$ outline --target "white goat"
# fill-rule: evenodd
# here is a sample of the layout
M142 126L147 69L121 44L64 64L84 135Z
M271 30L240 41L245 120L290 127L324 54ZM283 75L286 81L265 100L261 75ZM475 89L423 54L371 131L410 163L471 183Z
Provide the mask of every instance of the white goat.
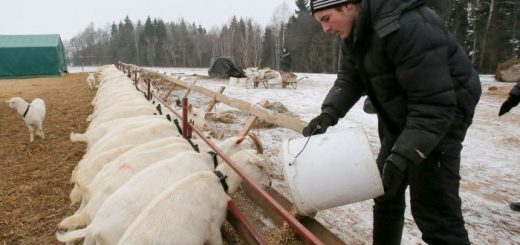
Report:
M86 80L86 83L89 89L92 90L94 89L96 84L96 80L93 74L94 73L90 73Z
M34 142L34 130L36 127L36 135L42 138L46 138L43 131L43 122L45 117L46 111L45 104L43 100L39 98L35 98L29 105L26 101L19 97L14 97L6 101L9 107L17 110L17 111L22 117L29 130L30 134L30 142Z
M204 171L192 174L177 182L151 201L124 233L118 244L122 245L131 244L184 244L188 245L195 244L222 244L220 229L224 222L226 216L227 204L231 199L228 194L233 193L238 187L241 182L240 176L226 164L220 164L215 171ZM250 151L242 151L230 156L251 179L265 186L270 185L269 176L264 170L266 159ZM221 174L220 178L217 173ZM223 189L227 186L227 190Z

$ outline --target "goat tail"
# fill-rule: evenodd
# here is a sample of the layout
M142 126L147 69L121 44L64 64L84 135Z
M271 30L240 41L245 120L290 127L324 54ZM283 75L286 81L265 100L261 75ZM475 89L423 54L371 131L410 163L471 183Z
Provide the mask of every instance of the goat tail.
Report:
M68 243L83 238L87 235L88 229L88 227L85 228L71 231L62 233L63 232L57 232L56 235L57 240L61 241L59 242L64 242Z
M71 191L69 195L70 201L71 199L71 204L75 204L81 201L82 199L82 192L80 186L79 186L76 184Z
M88 224L90 220L88 216L82 211L80 211L62 220L58 225L59 228L72 229L78 227L84 226Z
M87 141L87 137L86 134L76 133L71 132L70 135L70 141L73 142L85 142Z

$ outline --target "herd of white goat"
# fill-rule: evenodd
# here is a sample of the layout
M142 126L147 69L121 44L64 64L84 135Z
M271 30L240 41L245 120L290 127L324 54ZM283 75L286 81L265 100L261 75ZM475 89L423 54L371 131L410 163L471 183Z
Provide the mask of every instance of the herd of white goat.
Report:
M241 178L200 139L194 139L190 142L183 138L178 129L171 120L175 119L174 115L161 115L158 105L147 100L142 92L138 91L131 80L114 66L98 68L96 75L100 83L87 79L87 86L98 89L92 102L93 112L87 119L91 123L84 134L71 133L70 137L73 142L87 142L87 151L72 173L73 188L70 194L70 198L73 204L80 203L79 209L72 215L63 219L59 225L60 230L56 235L59 241L71 244L81 239L86 244L222 244L220 229L225 220L229 195L236 190L241 182ZM270 185L269 176L264 168L266 161L265 157L258 153L244 137L232 137L225 139L212 139L218 147L226 154L247 174L260 185L266 186ZM202 110L193 107L189 113L196 127L203 129L207 128Z

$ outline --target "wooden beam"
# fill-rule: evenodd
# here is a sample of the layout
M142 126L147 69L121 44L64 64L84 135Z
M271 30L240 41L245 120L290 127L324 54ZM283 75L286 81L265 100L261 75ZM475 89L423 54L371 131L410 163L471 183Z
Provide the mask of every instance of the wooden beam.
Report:
M241 132L239 134L240 137L245 137L254 126L258 117L256 116L252 116L252 117L248 119L248 120L242 128ZM262 107L265 108L269 105L269 102L267 100L263 100L261 104Z
M217 101L214 96L212 100L210 103L209 102L207 109L206 107L206 112L211 112L215 106L218 101ZM220 94L222 94L225 89L225 87L223 86L221 86L218 92Z
M187 90L183 97L184 98L188 97L192 90L193 89L191 88L195 86L195 85L197 81L198 80L194 80L191 85L192 86L192 87L186 87L187 89ZM164 74L159 74L162 75Z

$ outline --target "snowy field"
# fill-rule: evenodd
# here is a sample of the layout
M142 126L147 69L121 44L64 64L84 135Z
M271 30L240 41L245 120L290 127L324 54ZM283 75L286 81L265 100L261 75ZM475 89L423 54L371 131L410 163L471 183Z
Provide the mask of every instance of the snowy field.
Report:
M507 93L514 84L495 82L493 76L481 75L483 93L477 108L474 122L467 135L462 153L461 172L461 194L464 216L471 241L475 244L520 244L520 212L514 212L508 206L509 202L520 200L520 107L515 108L507 114L499 118L497 114L501 104L507 97ZM319 114L322 101L335 80L335 74L307 74L297 73L299 77L308 76L300 81L296 89L290 88L282 89L280 84L273 84L267 89L260 85L258 89L248 89L242 84L235 86L228 86L228 80L200 78L197 85L216 90L221 86L226 86L225 95L257 104L266 99L270 102L280 102L292 113L307 121ZM348 244L371 244L372 218L372 200L362 202L318 212L317 219L335 233ZM274 128L272 129L253 130L260 138L266 149L265 153L271 161L270 169L275 177L273 187L289 198L288 190L284 181L283 168L278 159L278 155L282 139L303 137L298 133L288 129ZM375 158L379 148L377 132L377 117L362 112L362 99L352 109L331 131L354 126L361 127L366 131ZM406 212L403 244L422 244L421 234L415 224L408 207ZM191 75L200 75L207 76L207 69L191 68L148 68L156 71L184 75L189 80ZM210 100L193 94L189 101L194 104L206 102ZM216 106L216 113L234 109L224 105ZM82 72L81 68L70 68L71 72ZM95 69L85 67L82 71L89 72ZM498 90L489 90L493 85Z

